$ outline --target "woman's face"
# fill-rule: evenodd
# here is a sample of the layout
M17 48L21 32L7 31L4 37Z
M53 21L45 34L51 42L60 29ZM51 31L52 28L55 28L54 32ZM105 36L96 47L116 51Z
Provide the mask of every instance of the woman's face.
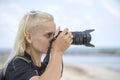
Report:
M35 28L37 29L33 30L33 33L31 35L31 44L30 44L33 49L34 50L40 53L45 53L47 50L49 46L50 41L54 36L54 35L56 28L54 21L49 21L47 22L43 22L45 23L41 24L37 27Z

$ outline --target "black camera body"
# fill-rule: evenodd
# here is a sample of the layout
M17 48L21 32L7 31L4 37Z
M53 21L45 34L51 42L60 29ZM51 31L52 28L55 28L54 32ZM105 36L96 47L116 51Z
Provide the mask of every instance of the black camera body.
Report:
M73 32L72 31L73 39L72 45L84 45L88 47L96 47L94 45L90 43L91 39L90 31L91 32L95 30L93 29L88 29L90 30L81 31L77 31ZM55 37L57 38L62 31L59 31L58 35Z

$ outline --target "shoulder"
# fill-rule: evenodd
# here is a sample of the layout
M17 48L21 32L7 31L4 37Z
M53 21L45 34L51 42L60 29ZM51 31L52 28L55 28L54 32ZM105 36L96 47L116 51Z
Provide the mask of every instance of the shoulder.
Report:
M17 62L15 61L22 62L29 63L33 62L29 59L23 56L15 56L15 59L14 57L13 62Z
M23 56L14 56L16 57L12 60L12 64L14 67L15 68L25 67L23 68L27 67L26 68L30 67L31 60L28 59Z
M28 63L25 58L17 57L15 57L9 64L7 68L7 77L10 78L11 77L16 79L14 80L28 80L33 76L37 75L35 71L31 68L31 63ZM29 61L29 60L28 59L28 61Z

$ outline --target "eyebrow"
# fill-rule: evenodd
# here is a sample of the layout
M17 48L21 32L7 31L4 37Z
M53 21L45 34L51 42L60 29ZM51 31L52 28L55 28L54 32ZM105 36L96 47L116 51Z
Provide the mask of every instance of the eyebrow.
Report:
M54 34L54 32L46 32L45 35L50 34Z

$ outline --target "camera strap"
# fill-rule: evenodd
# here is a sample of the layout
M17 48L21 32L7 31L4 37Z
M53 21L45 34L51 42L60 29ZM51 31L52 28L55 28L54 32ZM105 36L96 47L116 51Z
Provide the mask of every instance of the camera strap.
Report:
M57 38L59 34L57 36L53 38L50 42L50 44L48 48L47 53L43 61L42 65L44 69L44 71L45 71L49 62L50 58L50 54L53 41L57 39L55 38ZM63 62L62 60L62 65L61 76L62 78L63 68Z

